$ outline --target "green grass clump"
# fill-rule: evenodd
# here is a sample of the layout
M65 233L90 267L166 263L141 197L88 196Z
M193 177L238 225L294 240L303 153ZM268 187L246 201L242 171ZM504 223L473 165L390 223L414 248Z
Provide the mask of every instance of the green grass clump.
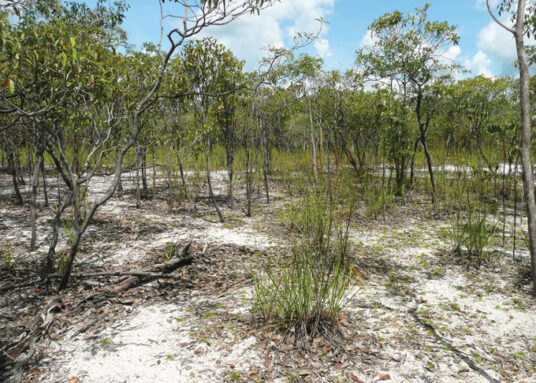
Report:
M253 273L256 294L255 311L261 314L264 320L276 323L290 330L298 338L331 333L336 329L341 311L347 301L346 293L352 281L352 269L346 265L348 244L348 223L336 217L334 205L326 196L317 193L306 196L299 207L288 209L289 221L293 223L294 241L289 259L278 262L272 259Z
M466 255L469 259L477 261L479 266L483 261L488 260L489 255L484 249L489 245L493 235L497 232L498 226L488 222L488 214L478 209L469 208L467 212L467 216L463 219L458 215L456 219L451 226L450 236L454 246L453 252L458 255Z

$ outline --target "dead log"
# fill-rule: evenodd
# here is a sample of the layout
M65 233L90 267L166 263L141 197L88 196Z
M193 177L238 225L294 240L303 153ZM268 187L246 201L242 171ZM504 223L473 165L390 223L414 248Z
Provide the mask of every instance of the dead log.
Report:
M166 277L166 275L181 267L191 264L193 261L193 257L189 253L191 242L184 247L179 256L164 263L154 265L147 272L138 272L134 275L132 275L114 286L108 288L108 291L116 293L121 292L148 282L156 278L162 277Z

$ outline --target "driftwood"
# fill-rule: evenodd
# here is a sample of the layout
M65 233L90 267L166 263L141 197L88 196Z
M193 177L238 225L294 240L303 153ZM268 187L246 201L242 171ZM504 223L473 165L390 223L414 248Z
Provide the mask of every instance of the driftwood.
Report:
M108 288L108 291L116 293L124 291L150 281L157 278L165 278L171 276L168 274L179 268L190 264L193 262L193 258L189 253L191 242L184 247L179 256L164 263L154 265L147 271L131 273L129 277L123 280L117 284Z

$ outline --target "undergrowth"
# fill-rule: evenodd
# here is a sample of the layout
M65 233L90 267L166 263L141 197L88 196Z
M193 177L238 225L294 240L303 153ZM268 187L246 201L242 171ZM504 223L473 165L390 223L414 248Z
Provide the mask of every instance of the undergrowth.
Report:
M298 340L306 340L310 337L332 334L337 331L340 314L348 300L348 290L353 280L353 270L347 265L348 249L348 221L351 214L337 212L334 204L325 194L314 192L307 195L298 206L291 205L287 211L287 222L293 223L289 228L294 242L288 259L280 260L271 259L254 271L253 276L256 296L254 308L265 321L272 322L286 329Z

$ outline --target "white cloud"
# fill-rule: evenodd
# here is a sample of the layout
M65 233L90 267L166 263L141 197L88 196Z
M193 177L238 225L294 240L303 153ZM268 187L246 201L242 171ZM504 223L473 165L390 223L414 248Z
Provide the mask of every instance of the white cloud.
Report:
M469 70L472 74L477 75L481 75L487 77L493 77L490 67L492 62L486 54L485 52L479 51L471 59L467 59L463 60L463 64L465 68Z
M461 48L457 45L454 45L450 47L449 48L442 56L446 59L452 61L456 60L458 56L459 56L461 52Z
M480 32L477 39L477 44L478 52L469 60L463 63L475 74L489 75L493 72L502 75L518 75L517 69L514 67L514 63L517 59L517 55L513 35L504 29L492 20ZM526 41L527 44L534 44L535 40L532 36L531 39ZM509 21L504 20L505 24Z
M320 25L315 19L324 18L333 12L334 0L283 0L262 11L260 15L248 14L225 26L216 26L205 30L196 37L213 36L221 43L233 51L238 58L244 60L250 65L254 67L263 54L263 49L269 46L282 46L293 38L296 32L317 32ZM330 56L329 42L326 37L328 27L324 25L321 38L314 45L319 55L325 57Z
M491 22L479 32L477 46L479 50L479 53L483 53L500 68L502 74L510 74L514 71L513 64L517 57L513 35L493 21L489 21Z
M476 0L475 7L478 10L487 11L487 9L486 0ZM495 10L499 2L499 0L490 0L490 5L493 11L494 10Z
M373 37L371 32L369 29L362 38L359 43L360 48L367 49L368 49L372 48L375 44L377 40L377 38Z
M317 39L314 44L315 47L317 51L318 56L322 58L330 57L332 54L332 52L330 48L329 40L328 40L324 38L320 39Z

